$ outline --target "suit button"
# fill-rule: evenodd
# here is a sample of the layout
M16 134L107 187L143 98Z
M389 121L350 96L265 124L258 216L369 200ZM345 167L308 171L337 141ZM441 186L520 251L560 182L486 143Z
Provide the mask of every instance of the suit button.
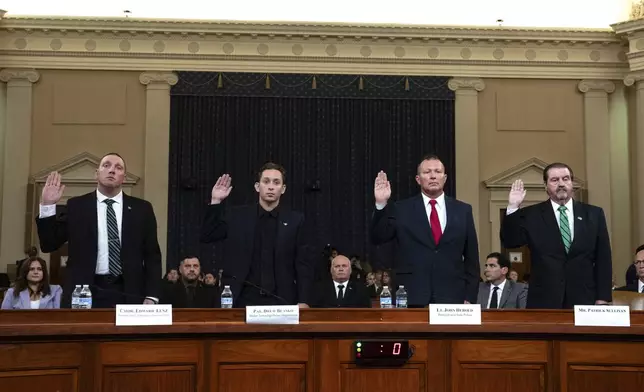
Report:
M435 249L435 253L438 253L440 251L436 250Z

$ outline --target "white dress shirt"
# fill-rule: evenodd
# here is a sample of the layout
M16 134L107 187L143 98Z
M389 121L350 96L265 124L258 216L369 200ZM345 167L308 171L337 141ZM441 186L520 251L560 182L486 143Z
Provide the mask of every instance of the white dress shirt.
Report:
M97 198L97 219L98 225L97 229L98 235L98 241L97 256L95 274L100 275L105 275L109 274L109 252L107 222L107 204L103 201L109 198L99 192L97 188L96 192ZM112 206L116 216L120 241L122 238L122 223L123 201L123 194L121 190L116 196L112 198L115 202ZM40 218L46 218L55 215L56 209L56 205L40 205Z
M336 299L338 298L339 290L339 285L343 285L343 298L347 296L346 295L347 290L349 281L342 282L338 282L334 280L333 283L334 281L336 295Z
M638 292L641 293L642 293L642 289L644 288L644 282L641 281L643 280L638 280Z
M39 309L40 303L40 299L36 300L31 300L30 303L30 308L33 309Z
M566 209L566 214L568 218L569 229L571 237L571 244L574 239L574 226L575 220L574 222L573 203L572 197L565 205ZM550 200L554 213L556 218L557 224L560 228L560 216L561 214L559 210L560 204L555 203L554 201ZM509 215L519 210L515 208L510 208L509 205L506 211L506 215Z
M490 284L490 292L488 297L487 306L487 310L488 308L489 310L492 297L494 291L494 287L498 287L497 294L497 306L500 306L501 298L504 287L508 279L504 279L504 281L498 285Z
M441 233L444 233L445 231L447 220L447 216L445 202L445 196L443 192L439 197L435 198L436 202L435 206L441 227ZM432 209L430 203L431 198L430 198L423 193L421 193L425 207L426 212L428 221L429 223ZM431 221L430 226L431 228Z

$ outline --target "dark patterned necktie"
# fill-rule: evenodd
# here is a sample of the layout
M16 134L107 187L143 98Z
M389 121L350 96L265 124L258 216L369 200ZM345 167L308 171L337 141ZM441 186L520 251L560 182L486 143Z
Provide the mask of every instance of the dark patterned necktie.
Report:
M498 307L498 295L497 293L499 289L498 285L493 288L493 293L491 299L489 308L492 309L497 309Z
M115 212L113 208L114 200L110 199L103 200L107 207L107 221L109 265L109 271L110 275L117 277L122 274L122 267L120 253L121 248L117 221Z
M338 285L338 293L337 297L338 301L342 301L344 296L344 291L343 293L344 285Z

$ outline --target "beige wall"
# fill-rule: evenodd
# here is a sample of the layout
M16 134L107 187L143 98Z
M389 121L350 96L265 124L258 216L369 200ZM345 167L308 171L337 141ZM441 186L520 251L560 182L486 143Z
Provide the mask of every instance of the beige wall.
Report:
M41 75L39 82L34 85L33 108L33 124L31 162L31 175L37 173L83 152L88 152L99 157L108 152L119 152L126 160L128 172L142 177L144 166L145 88L139 81L140 72L44 70L39 70Z
M485 79L486 87L479 95L479 122L480 126L479 145L480 163L478 176L481 186L480 201L481 205L479 237L481 258L493 251L498 251L500 246L499 233L491 231L489 206L490 193L485 187L482 182L511 168L530 158L536 157L546 162L561 161L570 164L578 178L585 178L583 99L577 88L578 81L556 80ZM498 243L497 248L491 249L490 242ZM547 198L544 192L543 199Z

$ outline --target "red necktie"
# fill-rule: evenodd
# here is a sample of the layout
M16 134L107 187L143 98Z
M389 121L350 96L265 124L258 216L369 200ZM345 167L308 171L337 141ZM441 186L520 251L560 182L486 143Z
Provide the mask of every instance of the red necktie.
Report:
M430 200L429 202L431 206L430 221L431 228L434 239L436 244L438 244L442 235L441 227L436 208L436 200Z

